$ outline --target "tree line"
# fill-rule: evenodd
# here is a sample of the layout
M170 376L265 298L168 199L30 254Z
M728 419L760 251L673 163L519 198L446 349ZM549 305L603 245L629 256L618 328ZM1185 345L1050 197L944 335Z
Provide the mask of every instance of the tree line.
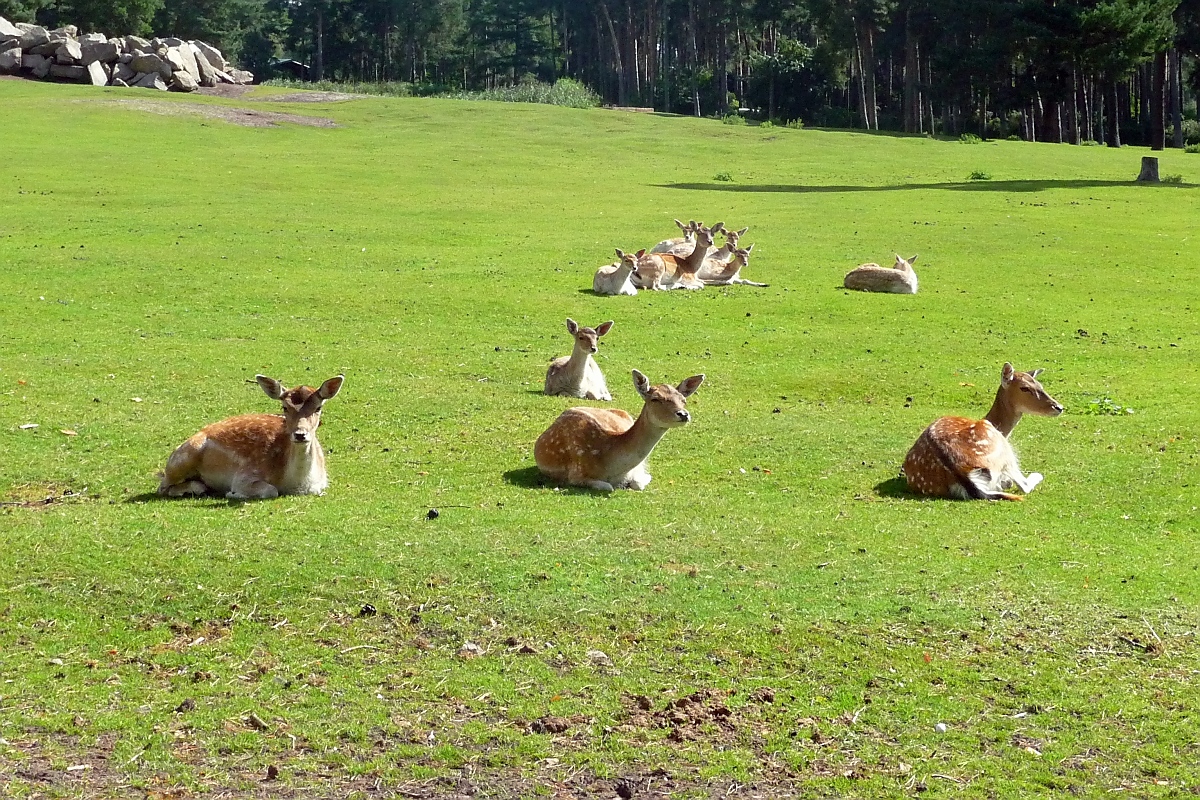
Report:
M257 74L270 74L272 63L284 55L303 63L310 80L409 82L417 92L488 89L534 80L550 82L566 76L588 85L612 104L699 115L725 115L741 108L763 118L814 125L1078 143L1088 141L1180 146L1185 129L1199 137L1191 118L1200 84L1200 0L0 0L0 16L52 25L69 23L108 33L165 33L211 41Z

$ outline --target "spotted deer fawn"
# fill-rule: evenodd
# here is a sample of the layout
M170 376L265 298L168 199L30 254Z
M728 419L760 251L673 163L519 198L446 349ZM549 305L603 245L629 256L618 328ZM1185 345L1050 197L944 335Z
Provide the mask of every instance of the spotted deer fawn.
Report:
M727 285L740 284L761 287L770 286L765 283L756 282L740 277L740 270L747 265L749 256L755 245L751 244L748 248L735 248L732 260L722 265L708 260L696 276L706 285Z
M710 228L701 226L696 229L694 247L686 258L664 253L650 253L639 259L638 266L633 275L634 286L655 290L684 289L702 289L705 284L696 277L712 247L714 234L723 230L723 223L717 223Z
M942 417L928 427L908 452L901 471L910 489L920 494L961 499L1022 500L1021 496L1001 491L1015 485L1028 495L1044 478L1040 473L1022 474L1008 438L1023 414L1059 416L1064 407L1047 394L1036 378L1041 369L1026 373L1016 372L1010 363L1005 363L1002 369L1000 386L991 409L984 419L977 421L960 417Z
M593 282L593 292L600 295L637 295L637 289L633 284L631 278L633 271L637 268L639 259L646 254L645 248L635 253L625 253L619 249L615 249L619 260L615 263L600 267L595 274Z
M204 427L177 448L168 459L158 492L168 496L202 495L209 492L224 493L229 499L267 499L288 494L323 494L328 484L324 454L316 436L323 403L337 395L345 378L341 375L327 380L316 389L301 386L288 390L278 381L263 375L256 375L256 382L270 398L282 401L283 415L250 414L233 417Z
M685 401L696 391L704 379L703 374L689 377L674 388L665 384L653 386L644 374L635 369L632 373L635 388L646 402L636 421L624 410L577 407L565 410L536 441L534 449L535 460L540 471L551 480L608 492L616 488L643 490L652 480L645 463L656 445L669 429L685 425L691 420Z
M593 329L579 326L574 320L566 318L566 328L576 341L571 355L554 359L549 366L546 375L544 389L545 395L555 395L607 401L612 399L601 370L591 356L598 351L598 339L606 334L615 323L610 320Z
M906 260L896 253L896 262L892 268L886 268L874 263L863 264L845 275L844 286L849 289L873 292L907 294L916 294L918 289L917 276L912 266L918 255Z
M655 245L651 250L652 253L665 253L685 257L692 252L695 238L694 233L703 224L692 220L685 224L676 218L674 222L680 229L684 236L664 240Z

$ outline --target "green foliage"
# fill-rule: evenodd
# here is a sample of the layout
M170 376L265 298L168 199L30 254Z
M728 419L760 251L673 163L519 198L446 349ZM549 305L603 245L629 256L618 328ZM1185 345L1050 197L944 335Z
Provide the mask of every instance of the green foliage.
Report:
M1131 414L1135 413L1133 408L1121 406L1107 396L1090 400L1083 408L1083 413L1094 415L1106 415L1111 416Z
M991 179L991 174L985 171L979 170L972 170L968 176L968 180L973 181L985 181Z
M601 105L601 98L584 84L569 78L560 78L552 84L529 80L516 85L481 91L460 91L446 92L436 96L454 99L533 103L580 108L591 108Z
M714 175L712 179L719 182L731 182L734 180L730 172L719 172Z
M103 32L112 36L129 34L150 35L154 33L152 22L157 12L162 8L164 0L61 0L52 7L52 24L74 24L83 32Z
M736 113L730 113L722 117L722 122L727 125L745 126L747 123L747 119Z
M1200 122L1194 119L1184 119L1182 122L1182 129L1185 145L1191 145L1200 144Z
M767 119L760 122L757 127L761 129L770 129L775 127L775 123L771 119Z
M963 144L980 144L983 140L977 135L973 133L962 133L959 138L958 141Z
M785 125L785 127L796 130L800 130L804 128L804 122L799 119L795 119L788 121Z
M1192 153L1190 154L1200 153L1200 143L1192 144L1186 145L1184 149L1186 153Z
M302 81L289 78L274 78L264 81L262 85L292 89L396 97L410 97L416 94L414 86L410 83L397 81L377 82L343 82L327 80L317 81Z
M1161 182L1166 184L1179 185L1183 183L1184 179L1182 174L1170 174L1161 176Z

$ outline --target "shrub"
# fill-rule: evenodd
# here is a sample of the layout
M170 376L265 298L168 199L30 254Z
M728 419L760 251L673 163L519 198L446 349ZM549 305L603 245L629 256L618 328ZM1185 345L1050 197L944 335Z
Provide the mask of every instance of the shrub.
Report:
M746 119L738 114L734 113L726 114L722 119L723 124L745 126L747 123Z
M798 130L804 128L804 122L800 119L795 119L786 123L785 127Z
M482 91L463 91L443 93L435 96L443 98L480 101L521 102L547 104L578 108L598 107L601 103L601 99L595 92L580 82L567 78L561 78L552 84L531 80L523 81L517 85Z
M1183 137L1186 145L1195 145L1200 144L1200 122L1192 119L1185 119L1182 123Z
M413 84L399 81L373 82L337 82L329 80L313 81L302 81L290 78L274 78L263 82L263 85L292 89L298 89L356 94L402 97L409 97L415 94Z
M977 181L990 180L992 176L988 173L980 170L973 170L968 176L968 180L973 181Z
M734 177L728 172L721 172L714 175L713 178L714 181L727 182L732 182Z
M959 138L959 142L965 144L977 144L982 143L983 140L977 135L973 133L962 133Z
M763 121L759 123L759 128L768 129L775 127L775 123L769 119Z
M1083 413L1095 415L1112 415L1133 414L1135 409L1121 406L1107 396L1091 400L1083 409Z
M1163 175L1160 182L1167 184L1181 185L1184 182L1182 174L1175 174L1171 175Z
M1184 149L1186 153L1200 153L1200 144L1190 144L1186 145Z

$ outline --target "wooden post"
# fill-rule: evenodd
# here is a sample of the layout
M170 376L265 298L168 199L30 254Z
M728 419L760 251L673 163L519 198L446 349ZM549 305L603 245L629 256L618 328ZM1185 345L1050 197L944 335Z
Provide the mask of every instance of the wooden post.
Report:
M1160 182L1159 176L1158 157L1142 157L1141 162L1141 170L1136 180L1140 182Z

